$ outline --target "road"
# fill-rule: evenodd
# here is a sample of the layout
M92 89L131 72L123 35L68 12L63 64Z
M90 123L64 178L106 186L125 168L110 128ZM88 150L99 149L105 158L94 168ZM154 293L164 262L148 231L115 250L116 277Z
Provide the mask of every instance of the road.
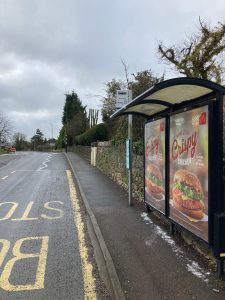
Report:
M72 175L63 154L59 153L52 153L24 152L24 153L5 155L0 155L0 299L24 299L68 299L95 299L99 297L96 293L96 284L100 286L98 275L93 276L93 271L96 267L92 257L91 248L88 244L88 237L85 228L83 213L76 187L73 182Z

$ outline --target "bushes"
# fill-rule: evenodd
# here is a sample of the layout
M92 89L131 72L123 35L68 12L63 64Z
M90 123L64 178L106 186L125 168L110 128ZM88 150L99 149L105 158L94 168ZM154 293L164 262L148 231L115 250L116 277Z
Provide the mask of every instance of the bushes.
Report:
M4 154L7 153L6 149L5 148L1 148L0 146L0 154Z
M89 129L83 133L75 137L75 144L77 145L81 145L90 146L92 142L109 140L108 139L108 132L106 128L105 124L101 123L103 124L99 124Z
M140 141L134 141L132 146L133 150L133 154L134 153L137 155L143 155L144 151L144 149L143 140L138 140Z

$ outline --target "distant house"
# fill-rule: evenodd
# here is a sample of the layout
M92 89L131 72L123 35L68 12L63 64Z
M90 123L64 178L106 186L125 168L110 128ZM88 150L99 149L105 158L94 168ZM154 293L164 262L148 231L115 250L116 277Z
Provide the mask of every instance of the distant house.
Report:
M51 146L55 146L56 142L56 139L54 138L52 138L48 140L49 145Z

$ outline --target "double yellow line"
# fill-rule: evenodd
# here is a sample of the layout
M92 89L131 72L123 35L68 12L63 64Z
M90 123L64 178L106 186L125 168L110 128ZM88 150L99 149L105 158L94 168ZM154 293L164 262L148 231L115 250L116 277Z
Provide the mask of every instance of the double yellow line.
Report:
M68 170L66 171L67 175L68 183L69 185L70 197L72 204L74 219L75 224L77 229L79 242L79 250L82 264L82 268L84 283L84 291L85 299L92 300L97 299L96 290L95 279L93 276L93 267L88 258L88 249L85 241L84 224L82 220L81 211L79 201L77 195L76 189L74 185L73 179L71 171Z

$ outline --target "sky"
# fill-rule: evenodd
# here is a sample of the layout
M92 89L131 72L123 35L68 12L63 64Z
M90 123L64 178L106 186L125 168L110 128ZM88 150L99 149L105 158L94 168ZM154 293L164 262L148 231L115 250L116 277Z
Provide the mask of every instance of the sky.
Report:
M11 122L13 131L25 134L28 139L35 134L37 127L43 132L46 138L57 137L62 126L61 122L63 109L65 101L65 94L74 90L81 100L83 105L87 105L87 109L101 109L101 97L105 95L105 83L114 78L125 80L124 70L121 59L126 62L129 74L149 69L156 75L160 76L165 70L167 78L178 77L168 67L161 62L157 53L157 45L161 42L168 46L179 44L196 32L199 24L199 16L213 26L216 26L217 22L224 22L225 0L191 0L187 1L175 0L110 0L0 0L0 113L7 117Z

